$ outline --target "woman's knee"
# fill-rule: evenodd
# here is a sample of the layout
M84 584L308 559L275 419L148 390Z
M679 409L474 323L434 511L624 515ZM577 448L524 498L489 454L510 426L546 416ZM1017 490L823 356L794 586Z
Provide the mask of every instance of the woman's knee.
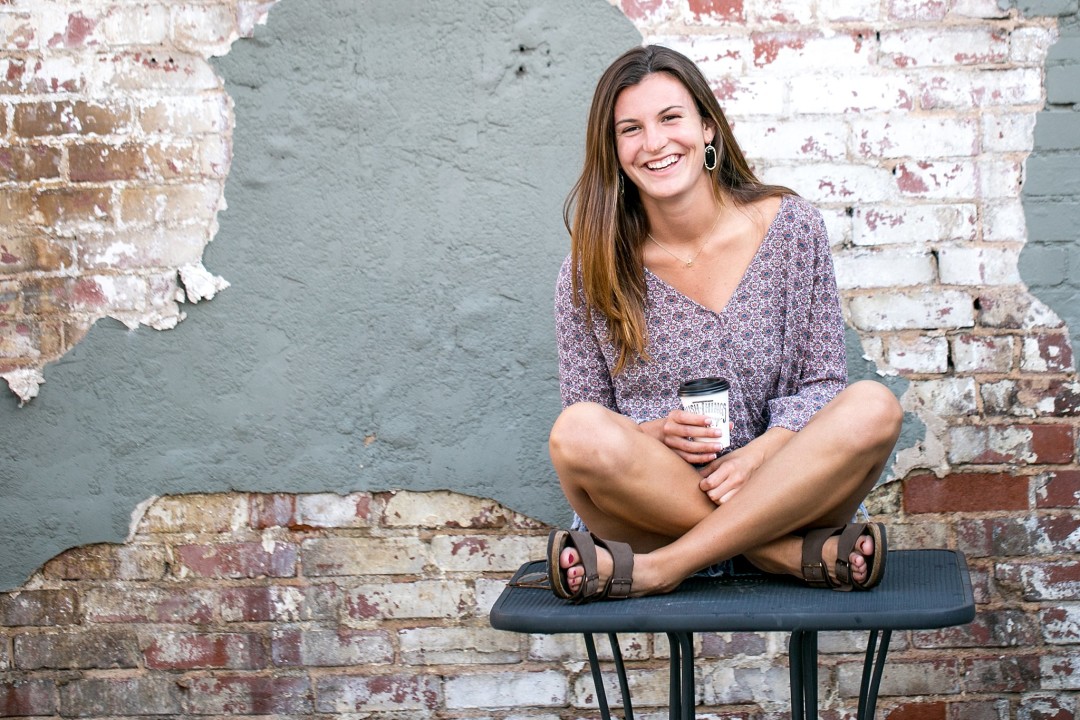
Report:
M549 451L556 466L571 466L586 465L594 469L604 464L606 458L614 459L619 456L619 446L625 431L619 415L596 403L583 402L571 405L564 409L555 422L549 435Z
M870 380L855 382L847 388L853 417L857 419L858 425L871 444L887 444L891 447L899 433L903 418L903 410L899 402L890 390L883 384Z

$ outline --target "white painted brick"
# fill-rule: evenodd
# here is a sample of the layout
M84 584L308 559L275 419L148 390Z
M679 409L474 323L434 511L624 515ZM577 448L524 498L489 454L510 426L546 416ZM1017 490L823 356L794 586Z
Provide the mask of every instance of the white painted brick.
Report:
M1016 284L1021 282L1017 264L1020 247L970 247L951 246L940 248L938 252L938 267L941 283L945 285L974 285L979 286Z
M172 6L172 14L173 42L181 49L200 54L219 56L227 53L231 45L240 35L236 10L231 4L189 5Z
M97 29L110 46L125 46L129 45L156 46L165 43L168 37L169 19L169 10L162 5L147 4L134 6L112 5L101 19Z
M932 380L913 381L906 392L905 399L909 406L927 408L934 416L950 417L971 415L977 411L977 386L974 378L965 377L961 378L947 378Z
M689 37L667 37L663 36L652 39L653 42L678 50L694 61L705 76L712 81L727 76L738 77L745 75L753 60L753 44L748 37L722 33Z
M1012 31L1010 39L1010 60L1015 63L1032 65L1040 67L1045 63L1048 49L1057 39L1058 35L1056 29L1033 26L1017 27Z
M431 551L434 564L444 572L474 571L483 572L516 570L526 561L544 557L546 550L546 538L529 536L437 536L431 539Z
M1066 653L1059 655L1044 655L1039 658L1040 668L1040 687L1044 690L1080 690L1080 661L1075 653Z
M409 665L519 663L524 655L525 635L501 631L490 628L449 628L429 627L400 630L398 634L402 658Z
M635 706L667 706L669 697L669 675L667 669L658 670L627 668L627 679L632 700ZM573 682L571 704L576 707L598 708L598 703L594 684L590 673L582 673ZM609 704L621 707L620 690L617 678L613 672L604 673L604 688ZM696 689L696 697L700 698L700 689Z
M831 248L850 245L852 238L852 219L848 209L825 206L818 208L825 224Z
M984 114L982 118L982 149L987 152L1030 152L1033 148L1036 117L1032 112L1015 113Z
M954 368L957 373L972 372L1009 372L1012 368L1015 342L1013 336L986 335L982 336L965 334L952 338L952 355Z
M895 179L887 169L862 165L836 164L813 164L809 165L779 165L762 167L758 174L764 181L786 185L811 201L817 203L859 203L892 200L895 196Z
M750 119L733 123L733 131L741 147L751 149L756 157L770 161L795 159L842 160L847 154L847 128L834 120L801 120L793 121L778 119L764 121Z
M1018 198L1002 198L986 204L983 209L983 240L990 242L1024 242L1027 238L1026 216L1022 200Z
M997 156L988 156L988 159L981 160L978 165L979 179L979 191L981 196L986 199L1007 198L1017 198L1021 192L1023 173L1023 165L1021 161Z
M1042 79L1040 70L1032 68L1013 69L978 72L939 69L922 74L918 96L922 110L938 109L1000 108L1006 106L1040 106L1042 102Z
M891 115L885 118L879 117L853 122L853 138L854 150L859 156L876 158L927 157L939 158L956 156L967 157L977 152L978 144L978 124L975 118L952 117L938 118L904 115Z
M420 574L431 561L431 549L425 542L414 538L358 538L334 537L310 539L303 542L301 555L304 575L371 575Z
M1016 401L1017 389L1015 380L1004 380L994 383L981 383L980 392L985 407L1008 408L1008 414L1020 417L1035 417L1038 409ZM1052 412L1053 399L1049 398L1050 407L1048 411Z
M944 20L947 4L944 0L888 0L887 5L890 20L894 22L931 22Z
M390 527L405 527L446 528L503 527L514 517L514 513L492 500L478 498L450 492L430 492L424 493L400 491L393 494L387 502L383 517L384 524Z
M477 578L475 582L475 591L477 608L477 612L482 615L489 613L494 604L507 586L507 580L501 580L486 578Z
M874 335L862 334L860 337L861 341L862 359L873 364L877 368L883 368L887 365L884 354L884 341L882 337Z
M1058 345L1051 344L1044 348L1039 337L1025 337L1023 341L1021 360L1021 370L1028 372L1044 372L1058 370L1063 364L1062 359L1066 349Z
M948 342L944 337L919 335L914 337L904 336L895 336L889 339L887 361L890 367L905 373L945 373L948 369Z
M581 634L564 633L549 635L531 635L529 645L529 659L550 662L585 662L588 658L586 646ZM653 647L650 634L620 633L618 637L620 651L624 660L644 660L655 656L651 649ZM612 660L613 656L607 634L596 634L593 639L598 658L602 660Z
M890 287L909 287L933 282L935 275L932 255L924 250L895 249L871 250L857 248L834 253L834 263L838 286L843 289Z
M452 709L499 707L559 707L566 704L568 697L568 680L562 672L554 671L540 672L494 673L471 675L448 676L444 680L444 695L446 707Z
M702 679L702 693L704 703L711 705L740 704L774 704L781 707L790 700L789 670L775 662L763 667L733 667L720 664L714 670L706 672Z
M1029 428L1010 426L957 426L949 429L949 461L956 463L964 463L973 462L982 457L989 451L1005 457L1013 458L1013 462L1032 463L1037 459L1031 448L1033 433Z
M1008 17L1008 11L1000 8L998 0L952 0L948 15L958 17L992 19Z
M1044 327L1055 328L1065 326L1055 312L1035 296L1025 292L1009 290L1003 293L983 293L990 302L984 302L980 315L981 324L990 327Z
M937 25L926 28L909 28L881 32L881 62L901 68L960 65L978 65L1004 62L1008 55L1008 37L1006 32L989 27L980 26L947 28Z
M969 160L925 161L906 161L897 165L895 181L900 192L907 196L931 199L968 199L975 196L977 189L977 174L975 164Z
M784 78L768 76L760 77L747 76L734 78L726 77L710 83L725 113L732 119L749 116L762 115L779 115L785 110L786 84Z
M425 580L420 581L358 585L350 590L345 602L351 616L361 621L374 620L424 618L458 618L465 614L471 613L474 607L474 597L466 583L443 580Z
M832 0L832 1L820 4L818 10L819 18L829 22L873 21L878 19L880 15L880 0Z
M790 27L810 24L813 18L812 4L798 0L755 0L744 5L749 25L775 23Z
M853 242L858 245L913 244L954 240L974 240L976 236L976 206L968 203L942 205L903 205L861 206L856 208L853 219Z
M370 502L370 495L363 492L344 496L332 493L316 493L310 494L298 495L296 499L296 514L298 523L314 527L335 527L339 528L366 527L371 524L366 515L367 506Z
M909 110L913 107L917 86L909 77L892 74L883 74L878 70L872 69L865 72L852 71L840 73L817 73L804 75L791 85L788 111L790 115L824 114L828 115Z
M974 326L973 298L969 293L953 290L936 290L928 288L923 292L913 295L886 292L854 297L848 301L852 322L857 329L872 331L915 329L950 329Z
M809 32L780 31L773 33L761 33L753 35L754 51L754 67L766 68L768 73L782 75L802 75L809 66L819 71L823 69L867 69L873 66L876 60L876 43L846 33L824 36Z

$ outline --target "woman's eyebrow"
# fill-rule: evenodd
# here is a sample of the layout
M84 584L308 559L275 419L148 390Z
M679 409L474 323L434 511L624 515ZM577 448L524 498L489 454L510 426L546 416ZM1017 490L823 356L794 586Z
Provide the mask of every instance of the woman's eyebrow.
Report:
M673 110L684 110L683 106L677 104L673 104L662 109L655 114L660 116ZM615 127L627 123L639 122L635 119L631 118L624 118L615 122Z

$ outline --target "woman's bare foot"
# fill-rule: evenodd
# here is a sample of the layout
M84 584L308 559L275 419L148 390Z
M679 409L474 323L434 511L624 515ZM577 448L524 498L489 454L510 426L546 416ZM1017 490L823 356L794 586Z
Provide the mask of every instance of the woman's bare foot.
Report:
M668 592L678 584L678 580L665 579L657 574L649 554L635 554L632 575L633 579L629 596L634 597ZM585 572L578 550L573 547L566 547L559 556L559 565L565 571L568 587L575 593L584 581ZM602 588L613 574L613 561L609 551L598 546L596 550L597 571Z

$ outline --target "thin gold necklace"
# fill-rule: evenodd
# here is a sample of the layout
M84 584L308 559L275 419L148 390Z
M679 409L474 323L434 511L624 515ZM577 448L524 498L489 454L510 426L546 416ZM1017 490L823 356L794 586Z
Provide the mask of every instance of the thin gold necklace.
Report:
M719 211L712 225L706 233L700 247L694 255L689 259L685 259L670 250L654 238L651 233L647 233L648 239L674 258L685 264L686 267L692 267L694 262L700 255L704 248L708 243L712 233L718 223L722 213Z

